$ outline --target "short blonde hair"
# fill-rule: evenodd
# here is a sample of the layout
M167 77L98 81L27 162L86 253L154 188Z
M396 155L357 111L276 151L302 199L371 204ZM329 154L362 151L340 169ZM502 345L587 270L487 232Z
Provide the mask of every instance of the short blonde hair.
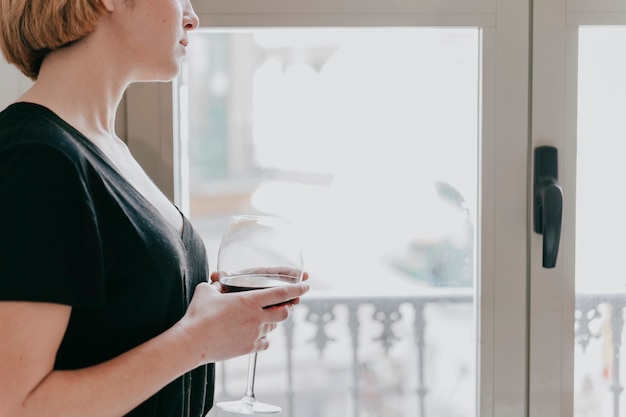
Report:
M100 0L0 0L0 49L8 62L15 65L18 69L31 79L36 80L43 60L47 53L53 50L58 49L81 39L93 31L98 20L105 10Z

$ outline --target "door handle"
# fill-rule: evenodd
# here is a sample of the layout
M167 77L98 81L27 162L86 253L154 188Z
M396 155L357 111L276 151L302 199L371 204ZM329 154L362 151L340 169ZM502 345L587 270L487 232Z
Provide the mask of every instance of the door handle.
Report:
M563 197L562 189L558 182L558 172L557 149L550 146L535 147L534 185L533 189L534 199L534 231L543 235L543 255L542 264L544 268L555 268L560 240L562 219Z

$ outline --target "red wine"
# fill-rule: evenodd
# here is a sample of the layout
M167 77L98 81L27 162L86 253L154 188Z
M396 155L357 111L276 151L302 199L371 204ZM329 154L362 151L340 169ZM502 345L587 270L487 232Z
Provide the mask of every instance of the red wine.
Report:
M237 292L260 289L268 288L293 284L299 282L299 277L276 274L249 274L245 275L237 275L220 278L220 282L225 292Z

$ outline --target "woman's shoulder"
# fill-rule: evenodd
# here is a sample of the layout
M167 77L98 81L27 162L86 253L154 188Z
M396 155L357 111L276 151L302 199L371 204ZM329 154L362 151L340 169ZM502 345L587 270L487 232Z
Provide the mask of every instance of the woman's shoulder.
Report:
M17 102L10 105L0 112L0 139L5 143L12 139L14 141L22 139L25 140L33 140L42 139L59 132L67 132L68 127L64 121L48 108L38 104L26 102ZM36 136L38 134L44 137Z
M75 161L82 159L85 152L84 146L81 145L80 133L76 131L53 112L45 107L34 103L18 102L9 106L0 113L0 152L21 149L41 149L45 148L48 152L59 153Z
M51 110L46 107L39 104L28 102L14 102L0 112L0 125L3 131L7 127L24 125L25 122L31 122L44 121L48 123L53 121L50 119L59 118Z

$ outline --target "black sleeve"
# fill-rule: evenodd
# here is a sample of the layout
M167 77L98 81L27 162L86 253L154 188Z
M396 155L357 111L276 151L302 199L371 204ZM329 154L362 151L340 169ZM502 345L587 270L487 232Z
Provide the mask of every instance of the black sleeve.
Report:
M0 152L0 300L39 301L65 304L77 307L91 307L103 305L105 301L105 292L102 250L97 221L86 182L79 163L54 147L43 144L26 144L11 147Z

